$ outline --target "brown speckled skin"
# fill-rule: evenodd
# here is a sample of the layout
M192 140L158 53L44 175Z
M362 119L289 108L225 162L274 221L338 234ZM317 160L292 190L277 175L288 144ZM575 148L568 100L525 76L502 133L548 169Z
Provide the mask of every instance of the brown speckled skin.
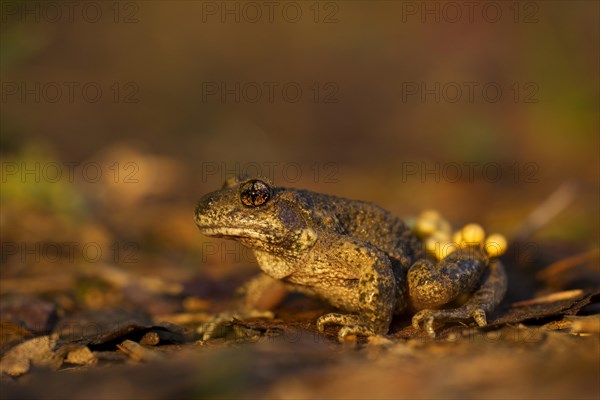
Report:
M481 326L486 324L485 315L493 310L501 300L506 289L506 278L502 264L491 262L479 251L471 248L456 252L436 264L424 255L420 242L401 220L375 204L301 190L276 187L263 178L256 187L270 191L254 195L260 200L261 206L249 205L247 188L253 186L251 180L228 180L222 189L205 195L199 202L193 218L203 234L234 239L253 249L264 275L260 275L243 288L244 306L249 310L264 289L277 280L285 282L287 289L321 297L348 314L328 314L320 317L317 324L321 330L328 324L340 325L339 339L351 334L367 336L387 333L393 315L401 313L408 308L417 312L413 318L413 326L426 330L431 336L435 335L433 321L461 321L473 318ZM470 298L458 308L448 309L442 308L466 293Z

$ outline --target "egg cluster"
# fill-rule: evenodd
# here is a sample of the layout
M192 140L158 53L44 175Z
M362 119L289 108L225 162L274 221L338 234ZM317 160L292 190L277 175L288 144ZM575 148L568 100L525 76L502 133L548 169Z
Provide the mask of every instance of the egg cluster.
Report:
M435 210L426 210L421 213L417 219L414 226L414 231L423 241L426 251L434 256L438 261L442 259L460 248L475 246L482 248L489 257L498 257L505 253L507 246L506 238L502 235L497 233L491 234L486 237L484 229L480 225L472 223L466 225L459 230L453 232L450 223L445 219Z

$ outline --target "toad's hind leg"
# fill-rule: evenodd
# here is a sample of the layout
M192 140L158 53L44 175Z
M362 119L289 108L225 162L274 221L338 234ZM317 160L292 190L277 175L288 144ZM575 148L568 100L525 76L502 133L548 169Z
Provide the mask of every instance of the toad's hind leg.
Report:
M506 276L503 266L497 260L489 263L486 257L474 249L458 250L441 261L437 265L425 260L417 263L411 267L408 274L409 298L413 307L420 311L414 315L412 322L414 327L418 329L423 328L431 337L436 336L432 326L434 321L444 322L463 321L473 318L480 327L486 325L486 314L491 312L500 302L505 294L507 285ZM460 307L452 309L438 309L464 294L470 294L469 300Z

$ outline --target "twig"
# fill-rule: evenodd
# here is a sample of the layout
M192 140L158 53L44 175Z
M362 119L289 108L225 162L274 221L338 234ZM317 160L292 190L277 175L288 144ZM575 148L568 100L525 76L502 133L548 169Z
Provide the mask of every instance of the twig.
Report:
M547 198L544 202L531 212L519 228L514 237L516 241L524 241L534 233L547 224L570 204L576 197L578 190L577 185L573 182L565 182Z
M551 264L542 270L537 273L537 277L540 279L546 280L552 276L560 273L571 268L581 264L585 262L600 258L600 249L596 248L591 250L568 257Z

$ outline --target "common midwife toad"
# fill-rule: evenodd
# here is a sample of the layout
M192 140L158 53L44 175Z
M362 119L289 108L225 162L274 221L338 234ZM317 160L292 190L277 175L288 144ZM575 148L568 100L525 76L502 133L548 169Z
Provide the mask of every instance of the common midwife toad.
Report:
M473 319L480 326L486 326L486 317L499 303L505 294L507 283L503 265L476 246L462 247L439 261L427 256L419 239L401 220L375 204L307 191L273 186L267 179L229 179L221 189L206 195L200 200L194 214L196 224L204 235L233 239L252 249L263 273L244 285L239 315L249 315L258 298L276 280L282 281L288 290L321 297L343 312L323 315L317 320L317 328L322 331L326 325L340 326L338 336L341 341L348 335L373 336L387 333L393 316L408 311L413 312L412 323L417 329L423 329L431 336L435 335L433 322L466 321ZM466 295L469 299L453 308L448 307Z

